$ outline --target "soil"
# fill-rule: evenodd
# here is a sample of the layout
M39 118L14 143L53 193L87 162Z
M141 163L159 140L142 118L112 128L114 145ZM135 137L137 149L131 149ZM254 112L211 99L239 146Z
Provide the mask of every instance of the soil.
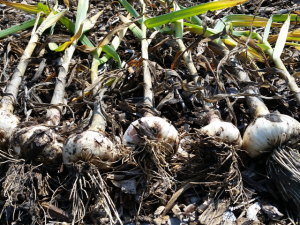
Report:
M118 68L118 62L112 58L98 68L103 77L101 84L116 78L101 96L101 108L104 112L107 122L105 133L122 154L121 159L102 170L89 162L63 163L48 165L41 163L38 152L30 156L21 158L14 153L10 145L3 146L0 153L0 224L7 224L90 224L269 224L299 224L300 199L298 195L300 182L298 178L299 168L298 146L284 143L280 146L282 157L289 155L293 157L294 170L289 172L278 163L278 159L273 155L265 154L255 159L250 158L239 146L221 142L218 137L209 137L199 130L208 123L206 117L208 107L219 111L222 120L235 124L243 137L246 128L252 120L244 95L227 97L217 84L222 84L227 94L243 93L249 83L238 82L231 65L222 62L222 56L213 51L211 42L198 43L189 51L201 80L200 88L196 86L182 57L174 64L180 50L173 34L158 33L149 46L149 60L154 96L154 108L147 108L143 103L143 79L141 51L141 41L128 29L117 51L123 64L122 68ZM21 122L17 129L43 123L47 115L59 71L61 67L64 52L55 52L50 50L46 41L50 33L50 27L42 35L29 63L20 87L14 112ZM98 101L93 94L81 98L83 89L92 86L90 69L93 61L92 55L76 50L72 58L66 86L65 103L60 124L54 128L63 143L72 134L80 134L89 128L94 105ZM270 113L287 114L300 122L297 102L279 72L265 73L261 77L247 61L241 64L251 79L260 89L260 93ZM123 134L132 122L142 117L146 111L163 118L176 128L180 136L180 147L175 154L169 155L162 151L168 147L151 136L156 132L152 129L140 129L148 144L130 147L123 144ZM245 4L199 15L206 27L213 28L218 20L230 14L246 14L269 18L274 14L298 13L299 1L263 1L260 7L258 0L249 0ZM0 38L0 75L1 97L5 96L5 89L30 39L32 27ZM91 16L106 8L92 29L84 33L95 46L112 30L122 24L117 18L119 14L127 16L127 10L116 1L91 0L89 10ZM3 30L37 17L0 4L0 29ZM291 75L300 72L299 50L286 45L281 58ZM147 14L152 17L168 12L158 1L151 0L147 7ZM57 23L54 30L54 35L66 35L68 39L73 35L63 24ZM70 1L70 8L65 16L75 23L77 6L77 1ZM189 32L184 35L183 41L186 46L190 46L201 36ZM178 1L182 6L187 7L208 2L208 0ZM139 1L128 1L141 14ZM267 69L266 62L257 62L258 69ZM253 27L253 31L263 35L264 28ZM281 28L271 28L270 35L278 34ZM21 3L36 5L39 1L25 0ZM220 65L219 81L213 74ZM289 31L299 29L299 25L292 23ZM275 68L274 62L268 57L270 67ZM53 8L55 1L48 0L49 6ZM148 37L155 31L150 29L146 32ZM58 8L66 8L61 0ZM107 53L102 52L100 58ZM299 79L295 79L299 87Z

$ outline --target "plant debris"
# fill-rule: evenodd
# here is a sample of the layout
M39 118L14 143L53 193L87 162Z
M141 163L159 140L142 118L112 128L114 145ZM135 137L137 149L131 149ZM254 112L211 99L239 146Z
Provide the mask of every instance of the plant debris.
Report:
M169 224L300 224L300 190L299 115L299 75L300 71L298 1L230 1L230 7L223 5L228 0L216 1L193 0L189 1L145 0L92 1L77 0L20 1L0 0L0 87L0 224ZM288 127L283 131L279 130L274 134L274 127ZM31 46L32 52L28 53L27 46Z

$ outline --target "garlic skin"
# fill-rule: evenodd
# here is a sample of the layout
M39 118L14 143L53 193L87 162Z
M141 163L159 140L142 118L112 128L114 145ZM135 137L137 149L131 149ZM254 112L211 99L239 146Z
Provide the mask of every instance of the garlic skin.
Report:
M218 137L221 141L227 143L227 144L231 144L238 145L239 149L242 145L242 140L241 135L237 127L235 126L231 123L220 121L219 122L215 122L210 124L206 126L201 128L200 131L205 134L209 136L214 136Z
M118 161L120 157L119 153L112 142L106 137L102 134L96 131L87 130L80 134L74 134L69 136L64 145L62 154L64 163L69 163L73 162L74 163L80 160L91 163L98 167L99 169L103 170L107 170L111 168L114 162Z
M142 126L146 124L148 124L148 128L152 131L153 137L154 135L153 140L158 141L166 142L166 143L170 144L175 152L178 150L179 144L179 136L178 132L173 125L170 124L165 120L159 117L143 117L135 121L128 127L123 136L124 144L130 145L131 144L138 145L142 145L146 142L145 141L138 133L136 129L136 127Z
M1 110L0 111L0 147L5 147L5 146L12 134L15 129L19 123L19 119L14 115L7 111Z
M276 147L280 145L285 142L289 141L294 144L299 141L300 133L300 123L296 120L287 115L279 114L268 114L259 117L255 119L250 123L245 132L243 138L243 149L247 151L248 155L253 158L257 157L263 153L272 151Z
M227 144L236 145L240 148L242 145L242 140L241 135L237 127L231 123L227 122L221 121L219 113L213 110L207 113L207 115L209 124L201 128L200 131L205 135L218 137L220 141L227 143Z
M35 126L27 127L21 129L14 133L11 139L11 146L16 155L20 158L31 159L36 162L41 163L52 166L53 165L57 165L61 164L62 160L62 152L63 144L59 137L54 130L49 128L42 125Z

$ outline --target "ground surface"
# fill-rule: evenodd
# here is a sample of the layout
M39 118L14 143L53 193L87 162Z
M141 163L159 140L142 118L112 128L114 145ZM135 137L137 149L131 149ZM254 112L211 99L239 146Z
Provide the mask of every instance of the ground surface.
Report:
M181 139L180 152L163 162L154 160L149 149L164 148L154 141L144 148L127 149L122 144L121 137L130 124L145 113L143 106L143 88L140 84L143 80L141 69L138 65L141 51L141 42L129 29L117 51L125 66L118 69L118 64L113 58L99 67L99 71L105 78L116 77L121 79L108 88L103 97L102 106L108 116L106 134L122 152L122 157L109 171L100 171L90 164L79 162L75 165L62 164L51 167L36 162L34 158L19 159L13 154L8 154L10 147L3 147L0 157L0 212L0 223L17 224L52 224L56 221L83 224L133 223L150 224L177 224L181 221L190 224L290 224L293 220L297 222L298 205L290 199L283 201L281 190L277 189L278 180L270 178L266 155L254 160L248 157L244 151L235 146L219 142L217 138L206 136L198 130L207 123L205 116L207 111L198 91L187 85L193 83L188 69L182 57L172 71L172 81L168 75L179 49L173 34L158 33L150 46L149 60L152 64L152 77L155 102L152 113L166 119L179 131ZM44 32L36 49L32 57L39 59L29 64L22 82L14 112L22 122L19 127L27 127L44 122L56 81L55 73L59 70L64 52L52 52L45 43L51 29ZM64 110L60 126L55 129L63 141L71 134L80 133L88 128L94 105L86 103L96 101L92 95L85 96L85 100L71 101L82 94L82 89L91 85L90 69L93 56L76 50L71 62L66 91L66 103L69 107ZM29 41L32 27L0 39L0 74L1 97ZM298 105L284 82L278 74L264 74L264 78L271 86L261 85L260 92L265 97L264 101L271 113L279 113L288 115L299 121ZM213 54L208 45L203 46L197 45L191 51L194 63L209 97L222 93L209 66L215 71L222 58L219 54ZM218 99L207 106L218 110L223 120L234 123L233 114L236 118L236 124L242 136L252 119L244 96ZM119 14L126 16L127 12L119 2L113 2L98 20L94 27L85 34L93 44L97 45L103 36L122 23L118 20L109 27L108 23L115 20ZM253 15L260 2L250 0L244 5L204 14L199 16L211 29L220 18L230 14L244 14ZM0 29L3 30L34 18L34 16L0 4ZM279 1L273 0L263 2L256 15L267 18L276 13L290 13L283 11L299 7L299 1ZM221 67L220 80L228 94L240 93L246 88L236 84L230 64ZM291 75L300 71L299 62L299 50L292 48L284 48L282 59ZM93 15L111 3L106 1L90 1L89 13ZM157 2L152 1L157 7L146 7L150 16L166 13L166 9ZM57 23L53 34L73 36L62 24ZM66 16L75 23L77 2L73 1ZM186 46L191 45L200 35L190 33L186 33L183 40ZM243 66L254 82L263 82L247 63ZM208 1L181 1L184 7L204 3ZM141 14L141 8L138 1L131 1L137 11ZM257 62L258 69L266 69L266 62ZM256 33L263 34L264 28L252 28ZM271 28L271 34L278 34L279 28ZM35 5L39 2L28 0L22 2ZM285 174L288 178L283 185L288 185L291 174ZM292 24L289 30L295 30L300 26ZM269 65L275 69L274 63L268 58ZM296 180L293 184L296 191L299 185ZM65 8L63 1L59 1L61 8ZM152 34L154 30L148 30L147 37ZM153 48L166 38L169 40ZM234 111L229 111L228 100ZM54 1L49 1L50 6L54 6ZM198 55L206 56L206 61ZM131 56L137 56L134 62ZM37 77L37 71L42 71Z

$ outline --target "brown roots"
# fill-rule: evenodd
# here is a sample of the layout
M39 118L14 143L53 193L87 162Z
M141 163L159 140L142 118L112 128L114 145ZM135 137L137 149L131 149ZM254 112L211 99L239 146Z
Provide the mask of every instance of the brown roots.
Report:
M300 187L300 175L299 171L300 161L300 157L299 150L293 149L287 146L279 147L273 151L267 163L267 168L269 176L274 180L275 184L287 206L300 220L300 195L299 191Z

